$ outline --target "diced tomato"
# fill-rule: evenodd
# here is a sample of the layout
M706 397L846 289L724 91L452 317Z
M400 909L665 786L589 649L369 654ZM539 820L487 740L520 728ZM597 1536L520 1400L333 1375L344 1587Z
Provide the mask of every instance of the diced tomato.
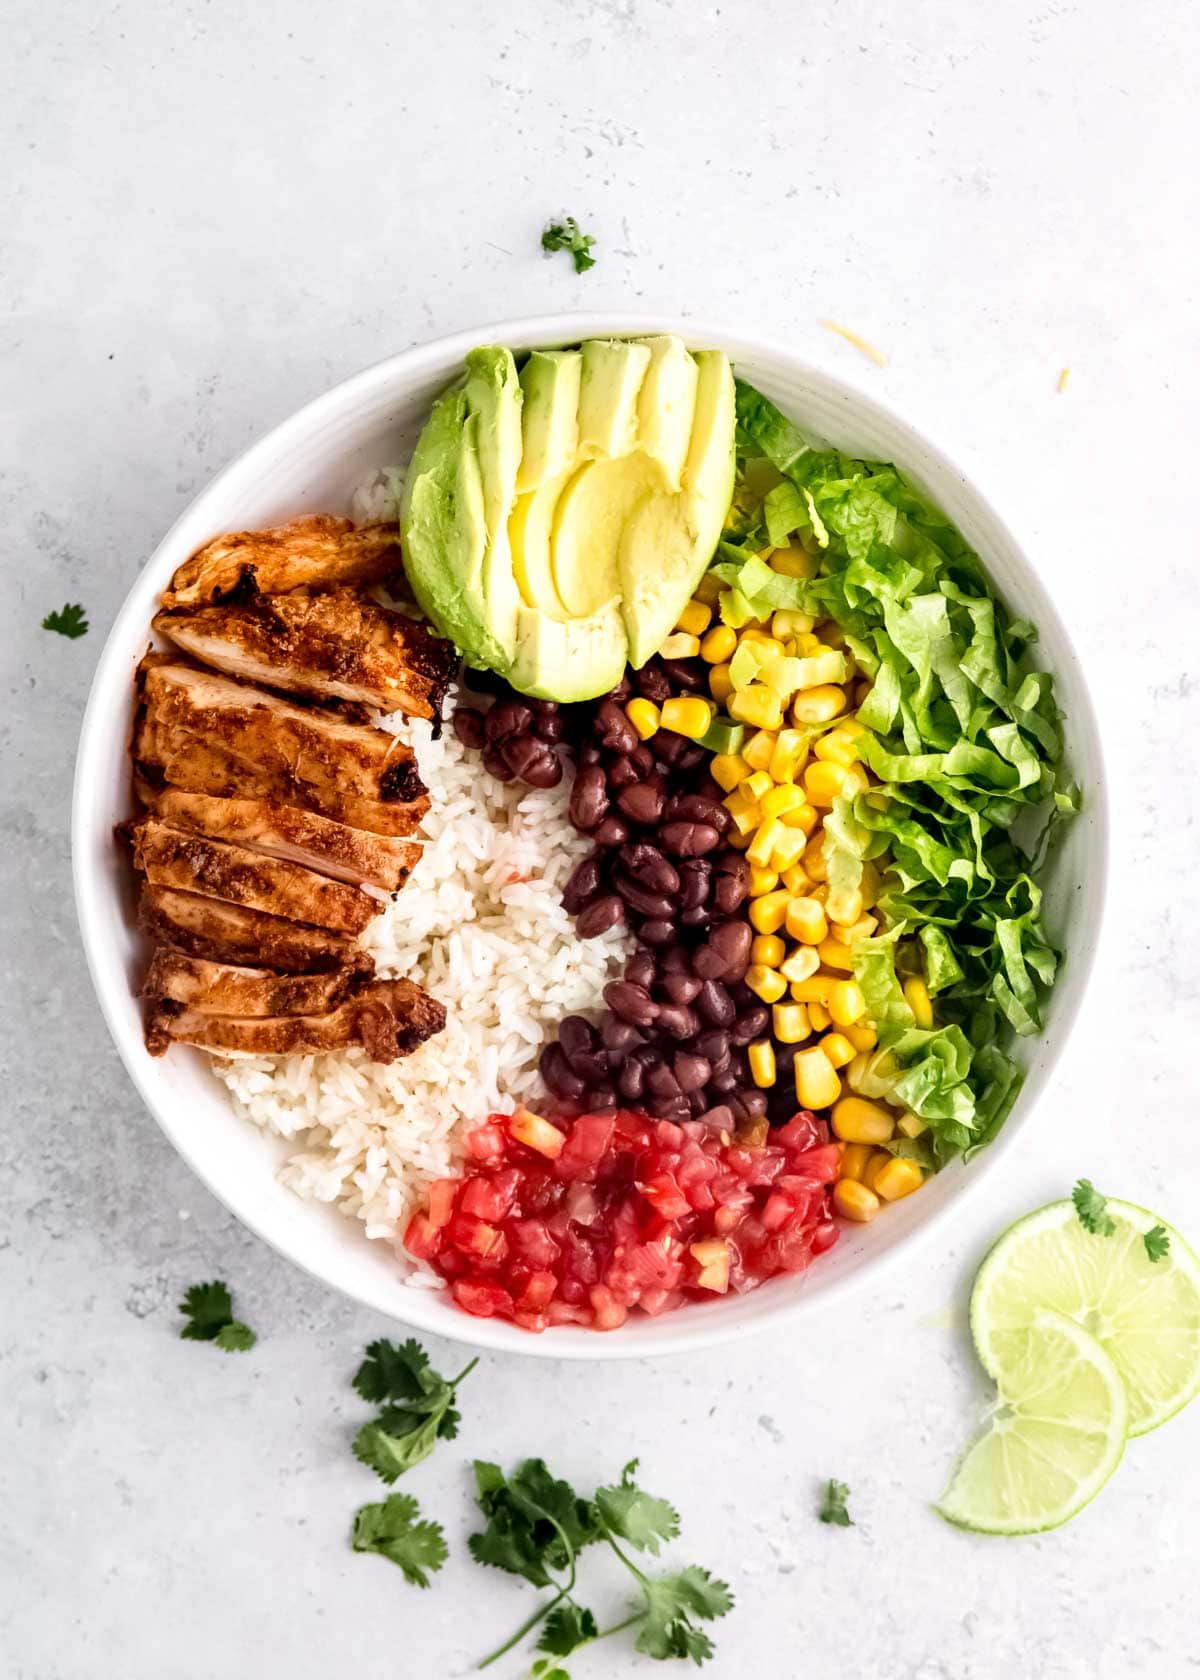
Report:
M611 1147L615 1126L615 1117L611 1115L585 1115L576 1119L556 1164L558 1176L565 1179L577 1179L599 1164Z
M482 1317L502 1316L511 1317L514 1310L513 1298L503 1288L491 1283L463 1279L455 1282L452 1287L453 1297L458 1305L472 1315Z
M613 1330L623 1325L627 1317L627 1307L619 1301L611 1290L602 1285L597 1285L590 1292L590 1299L593 1313L592 1326L598 1330Z
M840 1171L841 1146L837 1144L826 1144L794 1155L789 1164L790 1171L808 1176L823 1183L835 1182Z
M487 1177L475 1177L468 1180L463 1190L458 1211L474 1215L479 1219L494 1222L504 1219L511 1211L515 1203L520 1181L520 1173L514 1166Z
M669 1220L677 1219L688 1213L690 1205L671 1173L660 1173L639 1187L642 1195L662 1218Z
M818 1121L810 1111L801 1110L789 1122L774 1133L770 1142L788 1151L803 1151L825 1142L828 1134L824 1124Z
M429 1222L434 1231L439 1230L447 1224L454 1210L457 1196L464 1187L464 1181L452 1179L441 1179L430 1183L428 1190L428 1202L426 1213ZM467 1185L476 1181L468 1180Z
M459 1212L452 1220L448 1228L448 1236L461 1251L472 1255L481 1263L498 1264L508 1250L508 1240L503 1230L469 1213Z
M441 1246L441 1240L436 1227L425 1213L419 1211L410 1220L404 1235L404 1245L410 1254L421 1260L432 1261Z
M489 1161L503 1156L505 1149L505 1140L502 1128L504 1116L491 1116L488 1121L473 1129L466 1137L465 1144L467 1154L475 1161Z

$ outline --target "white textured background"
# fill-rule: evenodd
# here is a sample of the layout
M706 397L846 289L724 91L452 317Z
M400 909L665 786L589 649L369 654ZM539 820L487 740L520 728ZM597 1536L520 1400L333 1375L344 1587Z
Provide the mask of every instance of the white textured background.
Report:
M0 1671L6 1680L325 1680L329 1675L456 1674L522 1616L527 1592L466 1562L465 1456L543 1453L587 1483L641 1452L648 1480L683 1507L686 1558L711 1563L738 1588L710 1674L877 1680L1169 1680L1200 1670L1194 1569L1200 1409L1138 1444L1101 1500L1069 1529L1037 1540L990 1543L948 1530L927 1510L981 1397L960 1327L966 1278L991 1233L1084 1173L1200 1233L1200 1150L1196 1144L1198 696L1196 524L1197 9L1186 0L1008 3L621 0L127 4L9 0L0 120L0 508L6 604L2 877L3 1057L0 1121ZM559 1367L488 1358L471 1384L464 1435L410 1480L450 1533L456 1557L427 1595L346 1546L351 1513L375 1488L346 1445L362 1411L347 1380L378 1322L324 1292L243 1233L190 1177L134 1100L87 990L69 895L67 817L75 731L102 636L139 565L186 501L231 454L329 383L405 344L489 318L568 307L641 305L710 315L791 339L802 354L880 394L945 445L1004 509L1061 604L1095 684L1116 800L1115 888L1100 974L1029 1146L948 1237L794 1339L645 1366ZM178 1342L174 1304L185 1285L212 1273L229 1277L263 1340L246 1359ZM600 263L584 277L538 253L541 223L565 211L598 234ZM832 1531L813 1520L819 1479L848 1479L857 1527ZM854 325L893 357L881 374L815 324L829 314ZM93 632L71 644L37 628L64 598L87 603ZM658 1670L604 1647L571 1665L581 1680Z

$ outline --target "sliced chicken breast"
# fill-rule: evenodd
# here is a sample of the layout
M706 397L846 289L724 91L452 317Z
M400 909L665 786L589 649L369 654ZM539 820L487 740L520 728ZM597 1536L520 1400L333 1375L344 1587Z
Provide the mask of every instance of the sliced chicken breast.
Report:
M445 1027L446 1009L410 981L370 981L329 1013L312 1016L221 1016L172 1003L152 1007L146 1029L147 1046L154 1053L162 1053L154 1047L170 1041L188 1042L217 1053L284 1054L336 1051L360 1045L374 1061L389 1062L407 1054Z
M145 804L161 819L177 828L199 833L293 862L332 878L359 885L366 883L394 892L399 890L418 861L421 849L417 842L370 833L284 803L252 798L220 798L171 787L155 788L142 781L137 788Z
M317 791L386 803L409 803L425 793L411 749L385 730L349 723L334 713L315 707L302 707L260 690L191 666L152 664L141 673L142 701L150 730L179 731L200 737L253 769Z
M243 906L146 883L140 900L140 923L146 933L198 958L267 967L289 973L341 971L347 967L366 976L374 972L373 959L351 939L326 929L301 924Z
M252 600L260 595L355 582L377 582L401 571L401 553L396 525L376 524L355 528L351 521L323 515L301 517L274 529L224 534L204 545L179 568L160 600L166 608L215 605Z
M341 587L313 595L298 593L261 597L242 605L160 612L153 621L154 629L200 661L239 678L324 699L356 702L388 712L400 711L427 719L438 718L458 658L452 645L402 613L387 611L351 588Z
M167 1000L207 1014L255 1017L322 1014L341 1004L363 977L350 967L319 974L282 975L265 968L235 966L191 956L162 946L155 951L142 988L142 996L157 1003Z
M298 864L173 827L151 815L127 826L135 865L154 886L204 895L295 921L350 934L360 934L379 911L380 902L353 886L323 876Z

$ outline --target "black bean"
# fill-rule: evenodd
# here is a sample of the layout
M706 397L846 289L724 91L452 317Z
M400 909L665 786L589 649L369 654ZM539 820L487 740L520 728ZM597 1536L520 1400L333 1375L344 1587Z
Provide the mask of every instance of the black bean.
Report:
M656 919L670 918L674 909L673 900L666 895L655 893L632 878L621 868L613 872L613 886L629 906L642 915Z
M754 1040L765 1036L770 1026L770 1014L768 1009L760 1003L743 1011L738 1015L730 1032L730 1040L733 1045L743 1049Z
M699 1019L692 1007L672 1003L659 1006L657 1021L658 1028L665 1036L680 1040L693 1038L699 1029Z
M675 688L693 693L706 691L708 678L707 667L699 661L675 660L663 660L662 665L665 674Z
M569 1062L573 1064L576 1056L592 1053L596 1049L597 1037L595 1031L588 1021L581 1016L573 1015L565 1018L560 1022L558 1030L558 1040Z
M590 767L601 765L603 758L602 749L595 743L588 742L578 749L578 760L581 766Z
M713 1070L722 1064L728 1065L729 1053L729 1035L719 1027L711 1027L697 1035L693 1043L693 1049L708 1060Z
M610 791L617 792L638 783L638 774L629 758L624 756L618 756L607 766L606 777Z
M604 1082L586 1089L585 1100L587 1111L597 1113L616 1109L618 1105L616 1091L610 1083Z
M562 904L569 914L576 915L601 892L603 884L603 872L602 861L605 854L593 851L578 863L565 884L562 895Z
M706 979L740 979L748 964L753 932L748 922L724 921L712 929L705 944L697 948L693 956L693 966L697 974Z
M486 738L490 742L499 742L527 733L533 721L533 712L530 706L515 700L499 700L487 713L485 723Z
M768 1102L766 1093L753 1087L741 1086L738 1090L731 1104L737 1119L759 1119L766 1115ZM743 1115L738 1115L739 1108L743 1111Z
M597 721L602 731L601 742L608 750L624 755L632 753L639 744L638 735L620 703L613 699L602 700L597 712Z
M656 847L645 841L636 841L621 850L619 861L627 875L653 892L672 898L681 892L681 874ZM685 906L690 902L685 893L681 901Z
M703 1020L712 1027L727 1028L735 1020L736 1011L732 998L726 989L716 979L705 979L695 1000L697 1009Z
M512 773L499 747L494 744L489 744L484 750L482 760L485 769L496 779L505 783L511 782L514 778Z
M749 894L749 867L744 858L735 853L731 853L718 859L716 863L712 894L714 906L722 915L730 916L740 908Z
M623 1061L617 1072L617 1086L622 1096L631 1101L636 1101L642 1097L645 1086L645 1067L640 1060L630 1057Z
M637 1027L645 1027L656 1021L660 1013L660 1007L643 987L624 981L613 981L606 985L603 992L604 1000L617 1016Z
M652 739L652 749L655 757L660 763L673 767L684 753L688 744L685 738L668 730L660 729Z
M670 820L684 820L703 823L716 828L722 834L727 832L732 820L730 813L721 803L693 794L676 795L669 802L664 815Z
M712 922L712 913L707 905L700 905L682 912L679 919L682 926L694 929L706 929Z
M585 832L594 829L602 819L608 807L606 780L603 770L598 766L586 766L577 773L568 802L568 813L571 821L576 828Z
M544 713L536 718L532 727L533 733L544 742L552 744L562 741L565 731L564 719L555 711L554 713Z
M608 1014L603 1020L600 1030L603 1046L614 1056L627 1056L630 1051L643 1043L642 1037L636 1028L614 1016ZM627 965L626 977L631 978Z
M682 864L677 873L681 905L684 910L696 908L706 903L710 892L712 873L711 865L704 859L692 859Z
M660 1062L648 1068L646 1075L646 1084L656 1097L664 1098L676 1095L680 1092L680 1084L671 1068L664 1062Z
M638 930L639 939L649 946L658 949L671 944L677 937L677 931L674 923L668 919L652 918L642 922Z
M677 771L690 773L696 770L707 761L708 754L704 748L694 744L688 744L676 762Z
M626 964L623 978L648 990L654 981L657 969L654 955L646 950L638 950L630 957Z
M541 743L537 756L527 762L522 772L524 780L533 788L546 789L559 785L563 777L563 764L551 747Z
M585 1083L571 1068L561 1044L551 1042L542 1052L539 1063L541 1075L549 1089L558 1097L576 1101L584 1095Z
M604 1082L609 1078L610 1070L607 1053L601 1050L596 1052L576 1054L573 1058L569 1058L572 1069L586 1084L593 1085Z
M761 1001L758 997L744 982L744 977L727 981L731 995L739 1013L744 1010L758 1007Z
M627 824L613 813L604 816L592 832L592 837L597 845L607 848L621 847L629 839L629 829Z
M652 826L660 820L664 802L663 788L655 781L647 780L627 785L622 784L616 801L623 814L631 820L643 826ZM617 786L611 769L609 775L610 786ZM617 761L627 764L628 760Z
M609 693L608 698L616 702L623 707L633 693L633 685L627 670L618 683Z
M681 1093L670 1097L653 1098L648 1105L650 1111L655 1117L679 1123L691 1119L691 1108L689 1099Z
M466 747L476 750L481 749L485 743L486 735L484 714L474 708L458 706L452 718L452 728L457 739Z
M656 661L652 661L635 674L634 681L640 695L659 705L665 700L671 697L672 690L670 681L661 667Z
M679 946L673 946L663 953L660 962L660 967L663 974L680 973L690 972L691 965L688 952Z
M672 1060L672 1069L681 1090L688 1094L703 1088L710 1077L711 1067L707 1059L700 1055L687 1051L681 1051L676 1053Z
M710 1077L708 1084L709 1092L718 1096L726 1096L737 1088L739 1083L739 1074L733 1068L727 1068L719 1073L714 1072Z
M588 905L578 916L575 923L575 931L579 938L586 939L597 937L621 923L625 916L624 904L616 894L607 894Z
M711 851L719 844L720 836L714 827L705 823L682 821L665 823L659 831L659 840L663 849L671 855L689 859L700 857Z
M629 755L632 764L642 778L649 776L655 767L655 761L652 751L644 743L640 743L633 753Z
M695 1000L703 983L691 975L679 973L666 976L661 983L663 990L671 1003L689 1005Z
M730 1131L734 1125L734 1118L731 1108L726 1104L718 1104L698 1114L695 1118L713 1132Z

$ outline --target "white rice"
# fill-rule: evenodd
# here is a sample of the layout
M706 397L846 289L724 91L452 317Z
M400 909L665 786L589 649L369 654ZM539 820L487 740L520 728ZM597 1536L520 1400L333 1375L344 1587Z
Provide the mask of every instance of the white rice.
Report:
M351 497L350 515L357 525L398 520L404 482L406 475L402 469L389 467L383 468L363 479L356 486Z
M416 979L448 1007L447 1028L412 1055L388 1066L370 1062L358 1049L335 1054L235 1058L213 1062L239 1113L264 1129L296 1144L279 1173L282 1181L302 1196L331 1204L363 1222L368 1236L399 1244L409 1215L428 1181L450 1173L461 1159L461 1136L493 1110L508 1110L534 1090L540 1049L565 1014L598 1010L604 984L620 971L627 941L616 931L591 941L580 941L559 901L566 878L590 844L572 829L566 813L569 780L546 792L498 782L447 732L435 742L429 723L395 719L384 723L412 740L432 806L422 826L424 853L407 885L363 937L383 975Z

